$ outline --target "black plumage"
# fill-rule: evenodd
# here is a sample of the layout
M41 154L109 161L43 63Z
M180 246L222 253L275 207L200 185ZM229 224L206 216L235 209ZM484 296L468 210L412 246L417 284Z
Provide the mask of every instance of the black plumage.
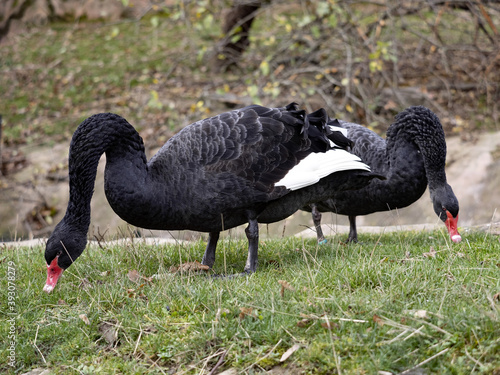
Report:
M317 230L318 242L325 240L320 225L322 212L332 212L349 216L350 230L348 241L357 241L356 216L365 215L376 212L406 207L420 198L428 186L435 213L445 223L453 242L459 242L461 238L457 230L459 203L451 187L447 182L445 170L446 154L446 145L444 132L438 117L430 110L420 105L408 108L397 115L393 124L388 128L386 140L364 126L339 120L336 125L347 129L347 137L355 143L352 151L371 167L373 173L379 173L386 176L386 180L374 180L368 185L356 191L345 192L341 191L332 191L329 199L304 207L304 209L313 212L313 219Z
M106 153L105 182L105 194L112 209L126 222L142 228L173 230L193 230L211 233L203 263L212 265L215 258L215 248L220 231L248 223L249 254L245 271L254 272L257 266L258 230L258 218L271 203L275 204L291 193L290 189L276 184L295 166L313 152L324 152L331 149L331 139L345 145L350 142L338 132L331 132L326 125L328 117L323 109L308 115L293 103L284 108L268 108L254 105L199 121L184 128L167 142L148 163L142 139L133 127L122 117L109 113L93 115L81 123L73 135L69 156L69 173L70 197L65 216L55 228L46 245L45 257L48 265L48 280L44 290L51 291L60 275L84 251L90 219L90 205L99 157ZM291 214L304 205L328 197L310 191L303 198L296 191ZM365 170L353 171L355 187L363 186L375 176ZM278 221L289 215L289 210L267 214L267 220ZM342 187L347 189L348 181L343 180ZM334 177L329 176L322 179L335 181ZM324 187L317 192L326 192Z

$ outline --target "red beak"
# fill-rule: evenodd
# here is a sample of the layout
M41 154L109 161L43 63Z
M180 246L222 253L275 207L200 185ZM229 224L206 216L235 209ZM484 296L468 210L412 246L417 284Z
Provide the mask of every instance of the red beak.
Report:
M56 256L53 260L50 265L47 265L47 278L46 283L43 289L44 292L50 293L55 287L59 278L64 270L58 266L58 256Z
M461 236L458 232L458 215L455 217L451 216L453 215L448 211L446 211L447 215L447 220L446 218L445 224L448 230L450 237L453 242L457 243L461 242Z

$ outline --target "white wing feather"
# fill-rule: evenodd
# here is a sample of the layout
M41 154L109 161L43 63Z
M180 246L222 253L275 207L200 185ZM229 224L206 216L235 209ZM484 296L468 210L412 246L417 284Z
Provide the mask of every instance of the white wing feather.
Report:
M289 171L285 177L275 184L275 186L283 186L291 190L297 190L315 184L322 178L336 172L348 170L361 170L370 171L370 167L362 162L359 157L344 150L339 149L335 149L322 153L312 153L304 159L297 165Z

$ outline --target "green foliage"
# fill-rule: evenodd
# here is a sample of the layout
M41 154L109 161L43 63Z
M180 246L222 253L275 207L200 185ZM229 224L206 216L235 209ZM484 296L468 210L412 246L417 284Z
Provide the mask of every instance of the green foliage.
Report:
M165 51L158 47L167 39L169 48L174 49L186 41L181 38L173 38L169 36L183 34L182 20L171 22L179 13L161 13L134 23L102 24L83 24L81 28L66 24L51 24L45 29L34 29L18 41L4 47L0 63L5 69L0 74L0 87L4 88L0 105L0 112L3 116L3 139L5 144L40 143L49 141L48 135L58 140L69 138L81 119L97 112L109 111L120 113L136 125L143 114L139 109L145 105L154 111L158 109L158 103L152 95L150 104L141 97L143 90L148 93L157 92L163 100L164 95L155 85L166 83L159 81L190 53L186 51L165 59ZM183 68L190 69L197 64L194 60L193 64L183 64ZM192 39L189 44L194 48L197 43ZM175 113L169 116L177 121ZM162 22L167 16L170 22ZM186 124L179 123L177 129Z
M391 50L392 46L392 41L387 42L377 41L376 48L374 52L369 55L370 61L370 71L372 72L383 71L383 61L388 61L397 62L397 58Z
M42 248L1 248L2 278L0 308L3 313L9 311L7 294L9 265L14 268L15 302L15 367L9 367L5 346L0 350L1 370L8 374L35 368L49 368L55 374L95 374L123 373L146 374L164 372L194 374L213 367L226 350L224 369L232 367L245 372L290 365L304 373L332 373L339 369L345 374L386 372L397 373L418 366L430 373L492 373L500 368L498 330L500 314L499 237L478 233L465 234L462 244L451 244L443 233L402 233L377 236L362 235L362 244L343 245L335 237L323 246L296 238L261 241L258 272L254 275L224 279L193 273L169 273L171 266L200 259L204 250L204 242L184 243L166 246L147 246L138 241L133 244L92 246L66 271L52 295L41 291L46 275ZM232 274L243 270L247 241L228 238L220 242L214 272ZM113 327L117 339L110 340L102 333L105 322ZM5 338L10 329L9 321L0 321L0 332ZM298 348L283 364L280 359L296 343ZM137 270L138 280L130 276L130 270Z
M496 52L491 37L494 28L499 29L497 11L488 4L482 5L484 10L465 11L457 7L429 9L429 2L421 1L401 4L395 13L390 3L355 4L328 0L297 2L286 6L273 2L262 8L252 26L249 46L234 71L218 74L210 70L221 33L220 15L230 3L219 0L189 2L179 1L155 4L141 19L110 23L54 23L41 27L34 27L2 46L0 80L2 91L0 110L4 120L3 139L7 145L53 142L69 138L79 122L93 113L105 111L118 112L139 128L166 124L174 131L199 118L190 109L191 104L203 100L211 114L228 109L212 97L224 84L230 88L224 92L238 97L250 97L254 102L266 105L280 105L295 101L311 110L323 105L331 114L369 125L390 124L395 113L407 105L437 103L436 108L449 108L449 113L438 114L467 126L456 126L455 131L495 126L497 103L493 88L497 86ZM400 101L404 94L387 98L386 89L397 90L401 86L417 87L436 78L443 82L443 88L415 99ZM451 89L456 82L477 89L464 91ZM152 95L155 91L165 107L159 108ZM228 36L234 42L240 37L237 33ZM447 132L454 126L444 121ZM173 102L174 111L166 111L170 106ZM477 65L477 61L490 62ZM126 7L129 1L121 0Z
M152 108L161 109L163 108L163 105L159 99L159 95L157 91L156 90L152 90L150 93L151 96L148 102L147 106Z

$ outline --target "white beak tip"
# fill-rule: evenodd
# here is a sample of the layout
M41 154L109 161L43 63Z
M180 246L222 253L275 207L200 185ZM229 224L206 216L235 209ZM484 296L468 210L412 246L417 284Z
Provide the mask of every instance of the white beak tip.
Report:
M50 293L54 288L54 286L47 284L46 284L43 289L44 292Z

